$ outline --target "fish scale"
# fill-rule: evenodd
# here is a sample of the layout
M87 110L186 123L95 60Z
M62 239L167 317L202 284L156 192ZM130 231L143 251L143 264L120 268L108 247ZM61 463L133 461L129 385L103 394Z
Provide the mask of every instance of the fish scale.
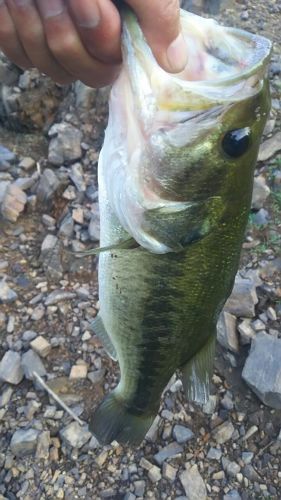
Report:
M270 102L266 72L271 46L268 40L236 30L221 27L212 21L187 13L181 13L183 31L194 37L203 36L202 40L194 38L195 50L205 50L206 80L195 85L184 77L192 73L192 67L187 68L182 75L167 75L157 64L133 15L129 11L125 15L123 39L124 68L111 93L109 124L99 162L99 196L101 224L99 274L100 313L93 327L120 366L120 382L95 411L90 423L91 430L102 443L119 442L137 444L141 442L158 412L162 393L175 371L182 370L184 388L188 398L201 403L207 401L212 368L218 317L231 291L238 266L251 200L254 172L261 136L270 107ZM214 70L208 63L208 47L204 47L204 39L216 46L221 44L225 59L223 78L217 73L217 82L213 80ZM241 71L241 55L244 51L249 67ZM228 81L225 77L227 61L231 61Z

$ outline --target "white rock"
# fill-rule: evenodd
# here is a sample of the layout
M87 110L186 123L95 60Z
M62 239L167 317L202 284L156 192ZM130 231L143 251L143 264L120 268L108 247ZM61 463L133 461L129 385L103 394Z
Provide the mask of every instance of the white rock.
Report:
M217 325L217 337L218 341L223 347L232 351L236 353L239 351L239 345L237 331L237 322L236 317L229 313L225 311L223 311L220 316Z
M16 222L20 214L24 209L27 201L27 197L23 190L21 189L13 183L8 186L3 200L1 209L4 218L11 222Z
M85 444L91 439L92 435L88 430L88 426L81 427L77 421L71 423L66 427L60 431L61 439L67 444L75 448L81 448Z
M207 493L205 484L203 479L200 474L197 465L190 466L186 465L187 470L180 475L180 479L188 500L207 500Z
M281 150L281 132L277 132L274 136L262 143L260 148L258 157L258 161L265 161L269 159L276 153Z
M37 336L30 344L30 345L35 352L40 356L45 358L50 352L52 347L51 348L51 344L42 336Z
M87 376L88 368L86 365L82 365L82 364L80 365L76 365L72 366L71 371L69 377L71 379L85 379Z
M259 176L254 178L253 196L252 199L252 208L258 210L264 207L264 205L267 199L270 194L270 189L267 185L266 183L266 179L261 175Z
M5 353L2 359L0 365L0 379L1 381L10 383L14 385L19 384L22 380L24 375L23 370L21 364L21 358L20 354L14 351L10 350Z

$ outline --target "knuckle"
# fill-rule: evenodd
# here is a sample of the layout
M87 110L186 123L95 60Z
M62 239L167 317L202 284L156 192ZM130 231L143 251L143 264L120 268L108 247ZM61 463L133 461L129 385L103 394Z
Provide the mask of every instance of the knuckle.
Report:
M51 37L48 41L48 44L51 51L55 56L59 58L71 56L77 52L77 48L76 39L73 35L69 34L62 39L58 39L54 40Z

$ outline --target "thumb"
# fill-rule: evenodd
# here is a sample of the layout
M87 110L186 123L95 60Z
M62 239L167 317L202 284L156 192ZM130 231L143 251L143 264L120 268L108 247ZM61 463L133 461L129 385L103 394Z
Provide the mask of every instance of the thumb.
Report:
M135 12L139 21L147 41L150 46L157 61L163 69L169 72L176 73L182 71L186 65L187 61L187 48L180 30L180 13L179 0L125 0Z

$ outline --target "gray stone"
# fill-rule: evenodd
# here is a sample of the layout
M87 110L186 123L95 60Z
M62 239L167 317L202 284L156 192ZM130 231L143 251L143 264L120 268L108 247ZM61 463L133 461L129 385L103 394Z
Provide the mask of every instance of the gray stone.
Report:
M13 434L12 439L10 444L11 450L16 456L24 456L32 453L36 449L39 431L35 429L20 429Z
M259 212L253 214L252 217L252 222L257 225L259 226L263 226L267 225L270 220L270 215L268 211L263 208L257 211Z
M194 438L195 437L193 432L188 428L184 426L180 425L175 425L173 429L173 438L180 444L186 443L188 441Z
M72 292L69 292L65 290L55 290L48 295L45 301L45 305L47 306L54 305L58 304L59 302L71 300L76 297L76 294Z
M227 493L227 494L223 496L223 500L241 500L241 497L238 491L236 490L231 490L231 491Z
M212 434L213 437L218 444L223 444L229 440L230 440L235 430L233 424L229 421L227 421L215 428Z
M216 408L217 402L217 396L215 395L210 395L209 399L203 406L203 412L206 414L210 415L214 413Z
M160 465L167 459L173 458L174 457L183 452L183 447L177 443L176 442L172 442L166 446L161 449L158 453L154 455L154 458L158 465Z
M0 304L9 304L15 301L17 298L18 297L16 292L9 287L9 286L4 279L0 281Z
M238 326L238 330L240 334L240 341L242 345L246 345L251 343L256 334L254 330L251 326L251 320L249 319L244 319Z
M6 195L7 190L9 186L12 183L8 180L0 180L0 206L3 201Z
M9 402L12 396L13 392L13 388L9 386L5 386L7 387L4 387L1 394L0 395L0 408L1 408L7 405Z
M220 460L222 456L222 451L216 448L211 447L208 452L207 457L208 459L213 460L220 461Z
M62 439L66 444L75 448L79 449L87 443L91 439L92 435L89 431L87 426L80 426L78 422L74 421L60 431L60 435Z
M267 185L266 183L266 179L261 175L259 176L254 178L253 196L252 199L252 208L257 210L262 209L267 199L270 194L270 189Z
M191 466L187 465L187 469L180 476L180 480L187 496L188 500L203 500L207 499L207 494L206 487L204 481L199 472L197 465Z
M46 375L47 373L43 363L42 362L39 356L31 349L22 355L22 367L25 377L30 380L33 380L34 378L33 372L35 372L41 377Z
M71 214L67 214L62 221L59 231L59 235L69 238L73 235L74 227L74 222L72 217Z
M14 153L7 148L3 146L0 143L0 166L5 162L9 163L14 161L16 158L16 157L15 153Z
M274 154L281 150L281 132L277 132L274 136L262 143L260 148L258 157L258 161L266 161L271 158Z
M2 214L5 219L11 222L16 222L19 216L23 211L25 207L27 201L27 197L23 190L18 187L14 182L7 187L1 207Z
M242 468L242 474L249 480L253 482L255 481L259 482L261 478L250 463Z
M82 154L81 144L82 136L81 131L70 124L66 123L57 123L51 127L49 131L49 135L51 139L49 146L48 159L54 166L59 166L70 163L81 158Z
M245 465L250 464L252 460L254 457L254 453L250 452L242 452L242 459Z
M93 384L101 383L104 379L105 373L105 369L101 369L88 373L87 376L88 378L92 383Z
M36 191L38 201L44 203L48 202L53 196L56 191L60 185L60 181L56 175L53 171L53 170L46 168L40 178Z
M50 431L44 431L39 434L36 452L36 459L43 459L45 460L49 458L49 449L51 445Z
M237 321L235 317L231 314L227 312L223 311L220 316L217 325L217 337L218 341L223 347L232 351L236 353L239 351L239 347L237 331Z
M228 460L227 458L223 457L222 460L222 465L224 470L229 477L231 477L235 478L238 473L240 472L241 468L236 462Z
M29 157L26 157L22 159L19 164L19 168L23 169L24 170L28 171L34 168L36 164L35 160L33 158Z
M63 275L63 269L61 261L61 244L57 237L52 235L47 235L44 240L42 244L41 249L40 259L43 263L43 266L47 276L53 279L60 279Z
M156 483L160 480L162 476L161 477L161 472L160 468L154 465L149 469L148 474L148 476L150 480L152 483Z
M146 439L150 441L155 442L158 436L159 429L160 417L158 414L157 416L153 422L153 423L146 435Z
M20 354L14 351L10 350L5 353L0 363L0 379L1 381L10 383L14 385L19 384L22 380L24 375L23 370L21 366L21 358Z
M99 215L97 214L93 214L90 221L88 228L88 231L91 241L95 242L99 241L100 237L100 222Z
M280 361L281 357L281 340L268 335L264 333L258 333L256 337L252 342L250 354L246 361L242 374L243 378L246 382L261 400L263 403L276 409L281 409L281 365Z
M135 489L134 491L136 496L139 497L143 497L145 492L146 485L145 481L141 480L137 481L135 481L134 484Z
M28 330L24 332L22 336L22 340L26 342L30 342L31 341L37 337L37 333L36 332L31 330Z
M239 274L236 275L234 287L232 293L230 297L226 303L224 310L228 312L237 317L250 318L255 317L255 306L258 302L255 279L251 277L244 278Z
M82 165L79 163L75 163L75 164L71 166L71 169L69 175L70 178L73 183L78 191L79 192L85 192L86 190L86 184L84 179L84 175Z

